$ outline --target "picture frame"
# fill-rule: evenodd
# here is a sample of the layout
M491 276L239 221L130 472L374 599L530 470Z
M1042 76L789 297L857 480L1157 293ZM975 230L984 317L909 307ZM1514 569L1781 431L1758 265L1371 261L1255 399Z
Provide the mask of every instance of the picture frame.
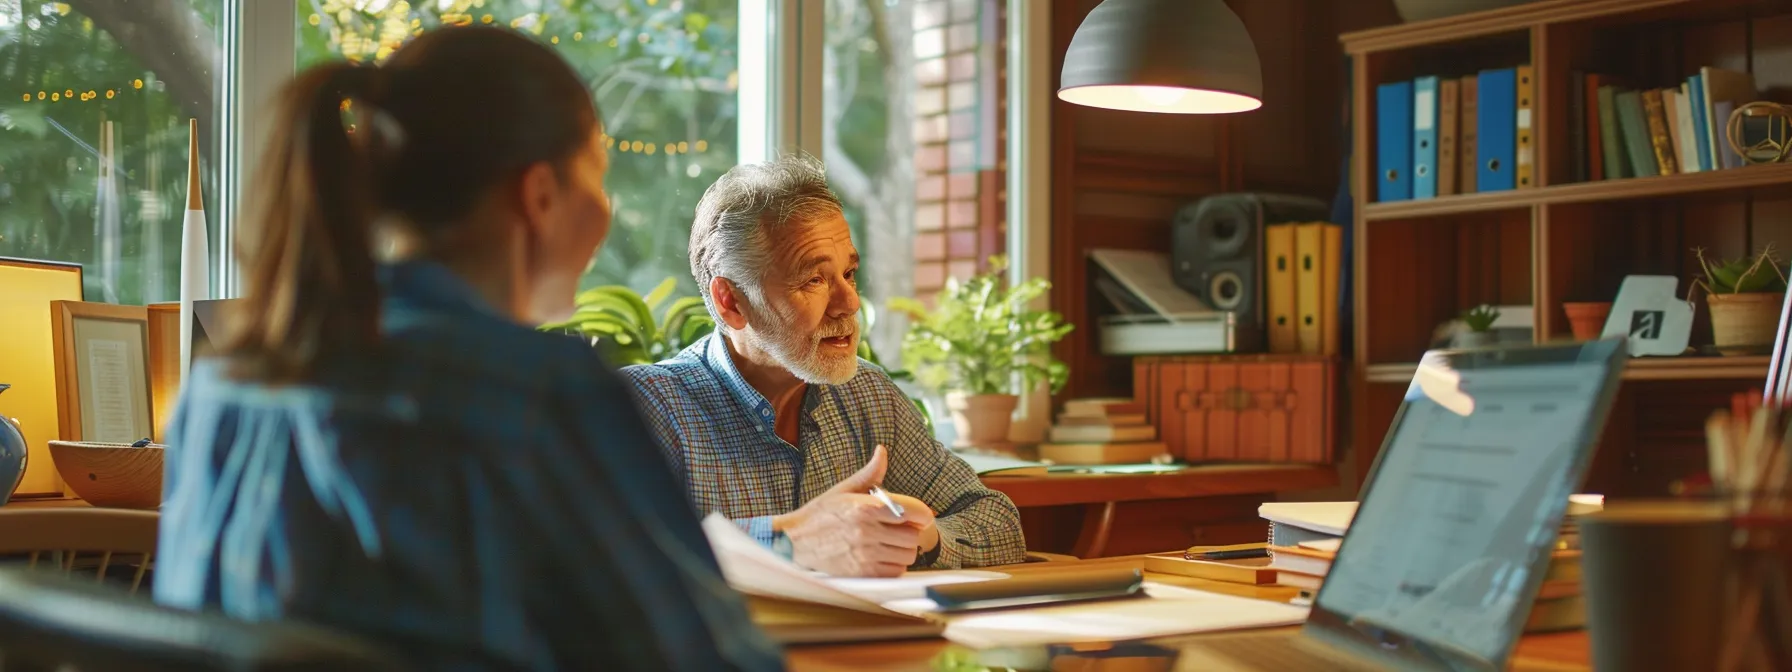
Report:
M151 303L146 307L148 319L148 344L150 375L151 405L154 419L152 439L157 443L166 443L164 435L169 419L177 402L184 375L180 367L181 345L180 306L178 302Z
M83 297L84 269L79 263L0 257L0 335L0 382L12 385L7 394L0 396L0 413L16 420L27 441L29 463L12 499L65 496L64 486L49 451L49 441L61 440L59 414L60 402L56 387L51 302L62 300L80 301Z
M126 443L154 437L154 415L150 380L149 321L146 307L75 301L54 301L50 305L61 440Z

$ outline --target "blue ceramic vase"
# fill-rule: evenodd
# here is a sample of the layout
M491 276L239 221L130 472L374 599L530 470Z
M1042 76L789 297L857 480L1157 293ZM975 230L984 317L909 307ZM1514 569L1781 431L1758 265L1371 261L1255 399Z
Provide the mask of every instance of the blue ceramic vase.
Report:
M6 504L17 488L25 471L28 457L27 446L22 432L10 418L0 415L0 489L0 505ZM0 394L10 388L9 384L0 383Z

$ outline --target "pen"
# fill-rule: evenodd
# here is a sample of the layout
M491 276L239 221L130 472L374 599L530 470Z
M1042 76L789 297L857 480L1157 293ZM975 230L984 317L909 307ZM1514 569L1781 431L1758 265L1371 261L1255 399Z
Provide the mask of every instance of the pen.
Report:
M889 497L888 493L880 487L873 486L870 490L870 494L876 498L888 508L892 514L898 518L902 518L905 512L903 508Z
M1184 552L1185 559L1192 560L1202 560L1211 561L1256 558L1269 557L1269 551L1265 548L1257 548L1253 549L1223 550L1218 551Z

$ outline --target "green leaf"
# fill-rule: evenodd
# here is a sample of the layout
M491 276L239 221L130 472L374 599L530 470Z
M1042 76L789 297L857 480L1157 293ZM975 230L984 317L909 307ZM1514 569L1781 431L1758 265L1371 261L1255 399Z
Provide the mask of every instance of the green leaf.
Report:
M651 312L659 307L671 294L676 289L677 281L675 277L667 277L644 297L643 302Z

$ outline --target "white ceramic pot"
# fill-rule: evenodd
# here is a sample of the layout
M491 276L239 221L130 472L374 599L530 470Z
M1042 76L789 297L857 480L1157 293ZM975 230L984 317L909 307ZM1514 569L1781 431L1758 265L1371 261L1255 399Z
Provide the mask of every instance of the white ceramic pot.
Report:
M1007 445L1012 419L1012 415L1018 404L1018 396L1009 394L987 394L973 395L960 392L947 393L946 400L956 431L955 445L961 447L998 448Z

